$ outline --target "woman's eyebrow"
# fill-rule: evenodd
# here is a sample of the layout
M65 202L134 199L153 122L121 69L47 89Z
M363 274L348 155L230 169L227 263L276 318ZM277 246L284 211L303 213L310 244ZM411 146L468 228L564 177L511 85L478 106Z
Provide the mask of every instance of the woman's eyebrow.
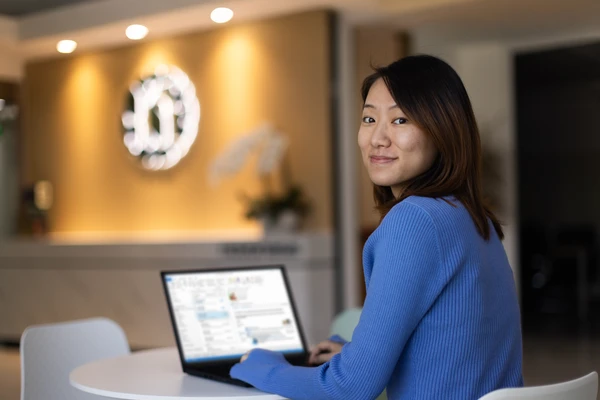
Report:
M370 104L366 103L368 104L364 104L363 109L365 108L369 108L376 109L376 107L374 105ZM399 108L398 105L395 104L389 107L390 110L395 108Z

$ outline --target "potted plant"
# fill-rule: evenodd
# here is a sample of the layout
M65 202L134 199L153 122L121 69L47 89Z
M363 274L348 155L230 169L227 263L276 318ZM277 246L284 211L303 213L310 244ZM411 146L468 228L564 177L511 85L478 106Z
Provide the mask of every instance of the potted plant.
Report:
M260 220L266 232L289 232L296 231L300 226L300 222L310 209L310 206L301 188L296 185L291 185L287 190L280 194L265 193L264 195L252 198L246 195L243 196L247 206L245 218Z
M237 173L242 167L248 155L256 150L260 153L257 169L257 174L262 186L261 194L253 196L244 193L239 196L246 206L245 218L261 221L265 233L279 232L293 232L299 228L302 220L310 210L310 205L301 187L293 182L286 153L288 142L284 136L274 130L269 124L265 124L252 132L239 138L213 163L212 170L213 179L218 179L221 175ZM280 178L283 189L275 190L275 170L282 172Z

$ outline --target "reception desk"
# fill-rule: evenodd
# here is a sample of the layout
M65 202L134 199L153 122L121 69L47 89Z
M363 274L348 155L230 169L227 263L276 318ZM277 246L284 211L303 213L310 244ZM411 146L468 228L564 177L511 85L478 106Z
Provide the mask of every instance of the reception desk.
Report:
M334 315L334 271L333 240L330 234L303 234L248 241L214 242L124 243L77 243L27 240L0 241L0 342L16 342L25 328L30 325L101 316L113 319L123 327L132 348L145 348L171 346L175 344L159 274L161 270L197 269L219 267L282 264L286 266L297 308L309 343L314 344L328 336L330 323Z

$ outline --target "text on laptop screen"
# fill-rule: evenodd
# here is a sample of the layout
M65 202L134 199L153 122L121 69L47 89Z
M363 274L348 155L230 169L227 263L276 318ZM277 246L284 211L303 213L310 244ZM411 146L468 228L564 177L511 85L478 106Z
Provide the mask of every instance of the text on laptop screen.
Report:
M239 357L252 348L261 348L288 353L303 352L303 346L281 269L261 269L259 270L203 272L164 275L184 358L188 362L198 362Z

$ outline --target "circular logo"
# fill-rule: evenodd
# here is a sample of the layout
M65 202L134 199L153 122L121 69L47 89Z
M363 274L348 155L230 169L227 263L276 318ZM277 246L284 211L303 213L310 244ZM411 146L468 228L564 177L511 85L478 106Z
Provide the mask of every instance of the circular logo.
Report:
M154 75L133 83L130 87L127 110L122 114L122 122L125 129L124 138L124 144L132 155L140 159L143 167L149 170L167 170L176 165L189 151L197 136L200 118L200 106L196 93L195 87L186 74L177 67L163 65L156 68Z

